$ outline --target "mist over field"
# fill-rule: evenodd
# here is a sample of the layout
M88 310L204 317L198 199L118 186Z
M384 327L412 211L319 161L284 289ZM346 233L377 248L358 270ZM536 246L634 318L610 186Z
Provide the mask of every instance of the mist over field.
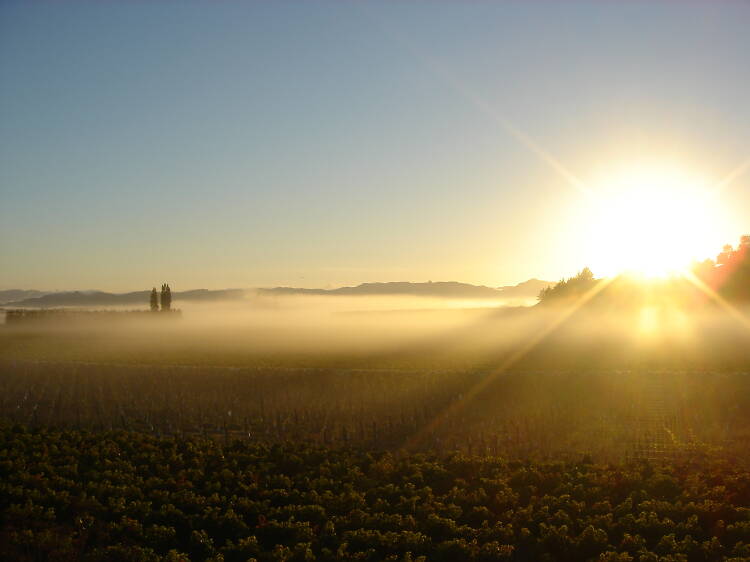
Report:
M582 368L628 369L649 366L668 366L693 369L714 368L741 368L748 357L746 324L718 306L680 307L661 303L616 310L565 307L481 306L487 303L406 297L340 297L306 296L247 297L239 300L181 304L179 318L143 315L77 320L63 316L59 320L22 325L5 325L0 332L0 348L6 358L119 362L244 365L267 362L297 367L341 362L376 367L457 369Z

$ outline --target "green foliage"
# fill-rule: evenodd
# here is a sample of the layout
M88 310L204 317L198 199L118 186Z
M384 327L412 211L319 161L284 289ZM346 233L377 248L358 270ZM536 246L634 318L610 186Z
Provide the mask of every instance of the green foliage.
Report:
M47 431L6 425L0 431L0 558L10 560L56 560L177 561L204 560L243 561L386 560L410 562L430 560L506 561L547 560L626 562L636 560L746 560L750 554L750 514L745 499L748 485L747 468L718 458L652 466L642 463L598 465L593 463L508 461L490 456L411 454L394 455L362 449L329 449L303 444L261 444L236 441L225 445L210 439L159 438L138 432ZM424 480L438 482L439 488L432 489Z

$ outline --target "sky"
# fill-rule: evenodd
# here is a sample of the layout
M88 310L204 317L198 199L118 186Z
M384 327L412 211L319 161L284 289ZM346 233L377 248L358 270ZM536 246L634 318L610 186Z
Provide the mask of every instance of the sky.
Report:
M646 161L713 185L750 158L750 2L397 2L383 2L0 2L0 288L135 290L169 282L174 289L274 286L334 287L372 281L453 280L495 286L514 284L533 277L556 281L588 265L587 246L612 234L593 230L582 185L595 187ZM720 214L710 245L735 241L750 229L750 174L740 172L720 193Z

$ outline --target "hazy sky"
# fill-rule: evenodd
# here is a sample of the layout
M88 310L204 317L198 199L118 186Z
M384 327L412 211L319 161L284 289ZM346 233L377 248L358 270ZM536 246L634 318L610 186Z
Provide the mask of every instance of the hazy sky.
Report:
M287 285L321 287L385 280L456 280L493 285L511 284L533 277L556 279L587 265L580 249L587 235L581 193L502 123L510 124L586 182L596 182L633 162L658 161L703 178L718 180L750 156L750 2L380 2L4 2L0 3L0 288L128 290L146 288L166 280L178 289ZM721 195L726 215L719 234L731 243L750 227L750 172L738 177Z

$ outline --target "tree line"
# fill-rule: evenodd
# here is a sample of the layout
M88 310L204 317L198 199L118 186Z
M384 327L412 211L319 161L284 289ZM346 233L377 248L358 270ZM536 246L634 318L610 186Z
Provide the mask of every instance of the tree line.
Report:
M159 295L157 292L156 287L153 288L150 295L150 310L156 312L160 310L162 311L170 311L172 299L171 290L168 284L164 283L161 287L161 291Z
M725 245L715 259L709 259L691 264L688 272L695 276L706 286L728 301L738 303L750 303L750 235L742 235L736 247L729 244ZM606 286L601 287L592 303L606 302L612 304L617 301L626 306L633 303L633 298L637 298L645 283L633 281L626 276L619 276L611 280L596 279L591 269L585 267L575 276L563 279L553 286L542 289L538 296L538 301L545 304L573 301L588 293L594 292L599 283L606 282ZM677 278L648 283L650 291L655 287L665 295L682 298L684 303L694 302L696 293L701 291L682 276Z

